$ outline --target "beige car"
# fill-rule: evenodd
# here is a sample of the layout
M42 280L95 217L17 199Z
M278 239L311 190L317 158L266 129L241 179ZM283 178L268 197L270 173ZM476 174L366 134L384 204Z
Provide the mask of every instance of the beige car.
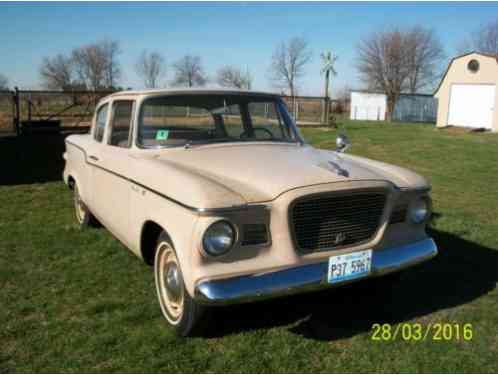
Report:
M202 315L212 305L244 302L341 285L398 271L430 259L437 254L437 246L424 230L431 213L430 187L425 179L406 169L343 153L349 145L346 137L338 137L336 151L316 149L304 141L280 97L273 94L239 91L194 89L122 92L108 96L98 104L90 134L72 135L66 138L64 181L73 189L76 217L82 227L99 222L133 252L154 268L158 299L164 316L180 335L189 335L203 322Z

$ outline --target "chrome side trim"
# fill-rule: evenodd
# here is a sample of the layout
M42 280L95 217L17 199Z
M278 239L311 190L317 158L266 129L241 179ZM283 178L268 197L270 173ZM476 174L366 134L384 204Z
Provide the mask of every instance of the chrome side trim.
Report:
M269 273L243 276L225 279L199 282L195 288L194 298L200 303L213 305L249 302L257 300L271 298L325 288L339 286L349 282L333 284L327 283L327 274L328 262L321 262L282 270ZM382 250L375 250L373 254L371 274L366 277L376 277L403 269L426 261L436 256L438 252L437 247L432 238L427 239L414 243Z

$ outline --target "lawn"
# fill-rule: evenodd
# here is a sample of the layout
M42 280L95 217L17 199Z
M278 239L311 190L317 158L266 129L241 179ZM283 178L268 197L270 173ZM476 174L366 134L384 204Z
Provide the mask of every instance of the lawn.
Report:
M177 339L162 317L156 300L152 270L130 253L104 229L79 230L74 217L70 191L61 183L62 143L59 137L15 139L0 138L2 169L0 179L0 372L340 372L498 372L498 136L494 134L471 134L436 129L426 125L343 122L339 131L347 133L354 144L350 152L408 167L428 177L432 183L435 214L430 231L440 247L440 255L433 261L403 274L401 282L385 290L372 290L361 285L323 292L216 310L216 319L204 338ZM404 341L400 338L387 342L372 341L373 323L404 323L439 323L473 324L473 340ZM334 148L336 130L308 129L302 132L310 142L319 148Z

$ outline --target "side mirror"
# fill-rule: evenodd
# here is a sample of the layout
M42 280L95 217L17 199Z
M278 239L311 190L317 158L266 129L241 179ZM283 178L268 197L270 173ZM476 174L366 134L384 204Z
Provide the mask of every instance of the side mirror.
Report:
M341 134L337 136L336 141L336 147L337 145L336 151L341 153L346 151L346 150L350 148L351 144L351 143L347 136L342 134Z

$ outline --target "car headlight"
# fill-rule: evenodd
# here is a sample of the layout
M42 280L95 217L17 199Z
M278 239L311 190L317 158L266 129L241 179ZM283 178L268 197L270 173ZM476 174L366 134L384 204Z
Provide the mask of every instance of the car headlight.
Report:
M425 221L429 218L431 210L430 198L426 197L419 197L411 202L409 210L409 217L413 223L419 224Z
M222 255L226 253L231 249L234 244L236 236L235 230L232 224L225 220L222 220L215 222L208 227L203 236L203 240L202 242L204 251L209 255L214 256L218 256Z

